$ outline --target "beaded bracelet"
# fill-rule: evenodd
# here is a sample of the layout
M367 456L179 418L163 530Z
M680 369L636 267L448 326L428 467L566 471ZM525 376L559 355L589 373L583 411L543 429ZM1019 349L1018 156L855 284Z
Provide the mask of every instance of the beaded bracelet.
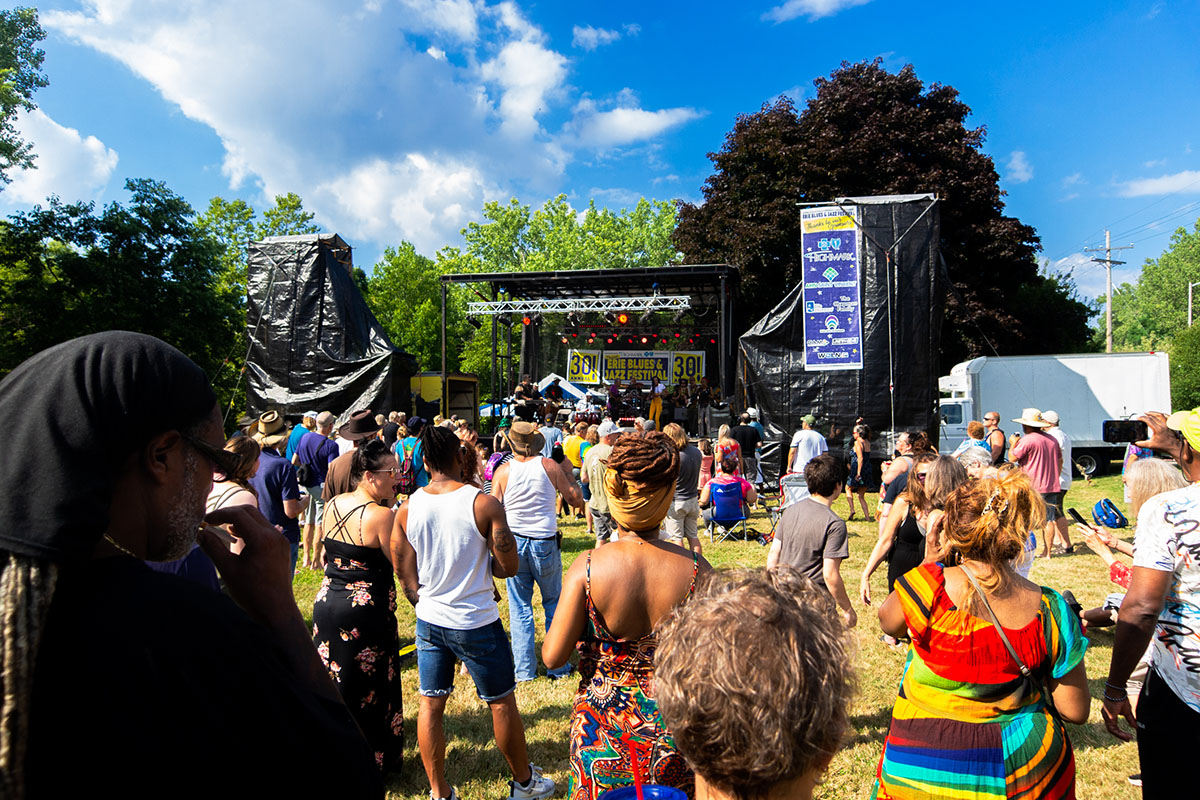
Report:
M1116 686L1106 680L1105 683L1105 690L1103 694L1103 699L1110 702L1118 702L1127 699L1127 688ZM1109 689L1119 693L1119 696L1115 697L1110 696Z

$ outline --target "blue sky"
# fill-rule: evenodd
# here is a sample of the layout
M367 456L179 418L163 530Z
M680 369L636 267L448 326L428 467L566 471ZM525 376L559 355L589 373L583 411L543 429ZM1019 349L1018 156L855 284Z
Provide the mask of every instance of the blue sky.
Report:
M0 213L25 208L53 192L65 199L122 200L125 178L159 178L201 210L211 196L243 197L261 209L273 194L295 190L325 229L335 230L356 247L356 262L368 270L383 248L406 238L427 254L459 241L459 229L491 199L537 203L562 192L580 209L590 200L618 209L642 197L697 200L711 166L705 154L719 148L735 117L787 93L801 103L812 94L812 80L849 61L881 57L891 70L910 62L924 81L954 85L988 133L985 149L995 160L1010 212L1039 230L1050 265L1073 272L1085 296L1102 294L1104 274L1081 250L1101 243L1107 226L1131 263L1113 274L1118 282L1135 278L1141 263L1166 248L1171 230L1200 218L1200 2L938 4L881 0L789 0L772 3L517 3L462 0L304 0L270 3L253 0L95 0L42 4L48 86L36 96L41 109L19 122L39 154L39 169L18 175L0 195Z

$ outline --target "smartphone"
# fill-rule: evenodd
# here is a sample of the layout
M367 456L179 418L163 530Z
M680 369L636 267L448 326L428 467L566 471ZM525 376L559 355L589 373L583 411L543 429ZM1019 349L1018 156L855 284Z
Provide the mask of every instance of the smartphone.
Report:
M1089 523L1084 518L1075 508L1072 507L1067 509L1069 515L1078 523L1086 527L1090 527Z
M1147 424L1140 420L1105 420L1102 425L1102 440L1109 443L1126 443L1147 440L1149 436Z

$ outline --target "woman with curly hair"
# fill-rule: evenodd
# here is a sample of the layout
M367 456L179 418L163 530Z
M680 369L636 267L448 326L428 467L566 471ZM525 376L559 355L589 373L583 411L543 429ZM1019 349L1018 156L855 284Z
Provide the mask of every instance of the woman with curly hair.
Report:
M614 446L608 459L605 480L609 509L619 534L615 542L577 558L565 576L560 600L541 653L549 670L564 665L578 642L580 679L571 720L569 799L589 800L609 789L633 784L632 757L638 757L648 782L678 787L692 796L692 775L661 720L653 692L654 658L657 642L654 626L694 592L698 574L711 569L701 555L658 539L658 530L673 502L679 465L679 449L673 441L662 432L623 436Z
M1075 798L1075 761L1063 720L1078 724L1087 720L1090 703L1084 659L1087 644L1077 618L1057 591L1030 583L1014 570L1013 561L1023 554L1028 532L1044 524L1045 504L1023 472L1014 471L961 485L946 501L943 534L948 551L944 563L926 563L897 578L894 590L878 612L883 631L896 637L910 632L912 644L877 774L875 798Z
M813 789L849 730L849 711L855 684L851 646L830 593L787 565L765 570L738 569L711 574L701 581L695 596L660 626L656 685L663 718L672 731L678 749L694 769L698 795L712 800L741 800L745 798L812 798Z

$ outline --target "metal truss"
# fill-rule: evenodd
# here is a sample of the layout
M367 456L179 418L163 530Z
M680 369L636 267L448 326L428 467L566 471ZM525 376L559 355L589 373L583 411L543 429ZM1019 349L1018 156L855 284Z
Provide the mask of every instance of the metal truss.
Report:
M562 299L524 299L499 301L469 302L468 314L474 316L489 316L509 314L548 313L643 311L676 311L690 309L692 299L687 295L655 295L651 296Z

